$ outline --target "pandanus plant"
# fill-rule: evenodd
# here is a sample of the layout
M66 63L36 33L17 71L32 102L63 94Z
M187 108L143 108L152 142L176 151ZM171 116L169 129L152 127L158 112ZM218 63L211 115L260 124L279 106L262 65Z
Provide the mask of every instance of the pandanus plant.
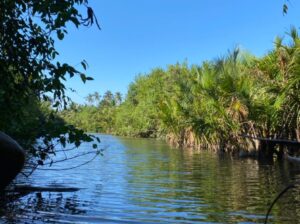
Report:
M292 139L299 139L299 127L300 95L300 40L296 29L292 27L289 34L291 41L289 44L285 44L282 38L277 38L275 42L275 49L260 61L258 66L261 73L267 78L265 88L271 103L271 109L269 123L270 124L268 137Z

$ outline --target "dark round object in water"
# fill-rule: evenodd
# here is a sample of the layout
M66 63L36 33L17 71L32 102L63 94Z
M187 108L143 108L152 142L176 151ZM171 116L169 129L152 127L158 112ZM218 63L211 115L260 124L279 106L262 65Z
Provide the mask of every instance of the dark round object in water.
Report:
M17 175L21 170L23 168L25 159L25 155L24 151L20 145L14 140L10 137L2 132L0 132L0 191L4 189Z

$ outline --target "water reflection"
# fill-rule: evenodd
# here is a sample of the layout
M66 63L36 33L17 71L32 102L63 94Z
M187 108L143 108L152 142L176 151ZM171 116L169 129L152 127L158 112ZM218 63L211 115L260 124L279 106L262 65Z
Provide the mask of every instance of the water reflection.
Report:
M163 210L165 214L177 216L181 219L186 220L209 222L223 222L227 223L246 222L263 222L267 207L271 200L290 182L295 180L299 180L299 167L290 167L293 165L288 163L262 164L250 159L238 160L225 155L217 155L207 152L197 152L185 150L177 150L171 149L167 150L154 142L150 145L139 144L140 139L134 142L123 140L122 143L127 146L130 160L135 155L137 163L130 163L131 172L132 176L128 190L132 189L136 199L141 198L145 205L149 207L154 205L159 206L159 214ZM293 192L289 192L275 207L273 211L277 217L273 217L274 223L297 223L300 217L295 208L299 207L299 200L296 196L298 192L296 188ZM139 185L144 186L145 182L148 189L137 190ZM138 150L134 149L137 145L141 145ZM293 204L290 209L287 209L287 205ZM143 162L136 157L143 157ZM147 192L146 196L143 192Z
M20 222L25 223L48 222L59 222L61 217L67 215L82 215L86 214L85 208L89 206L89 203L86 203L78 199L78 195L68 195L65 193L32 193L26 196L22 195L12 195L8 197L3 198L1 205L0 216L4 215L7 222L10 223L18 223Z
M300 180L300 167L293 164L275 162L274 164L262 163L250 159L238 160L225 155L218 155L207 152L197 152L190 150L172 149L161 141L124 138L117 138L110 136L101 136L103 144L111 146L104 152L104 157L100 157L94 162L80 169L63 172L36 172L29 181L33 184L46 185L53 183L61 183L82 188L78 193L34 193L17 198L14 202L1 201L0 208L0 220L16 223L67 222L76 223L141 223L145 222L178 223L263 223L265 214L269 204L273 199L288 183ZM272 223L299 223L300 217L300 199L299 195L300 187L297 187L280 199L273 209L271 219ZM86 144L81 150L86 150L84 147L90 147Z

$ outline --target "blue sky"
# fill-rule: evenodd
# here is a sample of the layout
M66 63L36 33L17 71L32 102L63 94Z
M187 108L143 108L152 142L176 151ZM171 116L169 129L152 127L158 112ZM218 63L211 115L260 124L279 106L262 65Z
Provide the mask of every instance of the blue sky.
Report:
M79 63L84 59L88 62L89 66L87 73L96 79L83 85L79 78L73 78L67 82L67 86L76 89L77 93L67 93L75 102L83 103L85 95L97 91L102 95L106 90L119 91L124 95L130 82L134 81L135 75L149 73L152 68L159 67L164 68L168 65L187 60L189 64L201 64L202 61L214 59L223 55L230 50L237 46L258 56L262 55L272 48L274 39L278 35L283 37L292 24L299 28L300 20L300 1L290 0L288 14L283 17L282 10L283 0L141 0L90 0L90 5L94 9L102 28L101 32L94 26L89 28L85 27L77 29L71 25L68 28L69 33L64 40L56 44L57 48L60 53L59 59L81 69Z

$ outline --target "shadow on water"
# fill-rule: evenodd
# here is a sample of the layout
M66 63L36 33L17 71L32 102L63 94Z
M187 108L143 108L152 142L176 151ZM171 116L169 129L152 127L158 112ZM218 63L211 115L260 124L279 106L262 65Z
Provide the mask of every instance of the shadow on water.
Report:
M83 215L87 212L85 210L80 208L87 206L83 204L83 202L78 200L78 195L66 196L62 193L57 194L49 193L32 193L25 195L10 195L2 196L1 205L0 216L5 215L7 222L12 223L17 223L22 222L26 223L42 221L40 222L54 222L59 221L59 216L68 215Z
M108 136L101 136L102 143L109 146L102 157L82 168L66 172L36 172L28 181L33 184L48 185L53 182L65 184L82 188L79 192L71 193L34 193L20 196L13 201L9 200L0 200L0 221L11 223L66 223L155 223L159 222L164 223L263 223L268 206L279 192L289 183L300 180L300 167L286 162L267 163L250 159L236 159L226 155L218 155L208 152L199 152L191 150L183 150L171 148L163 142L151 139L141 139L119 138ZM300 188L298 187L289 192L277 202L271 213L270 222L275 223L299 223L300 217Z

